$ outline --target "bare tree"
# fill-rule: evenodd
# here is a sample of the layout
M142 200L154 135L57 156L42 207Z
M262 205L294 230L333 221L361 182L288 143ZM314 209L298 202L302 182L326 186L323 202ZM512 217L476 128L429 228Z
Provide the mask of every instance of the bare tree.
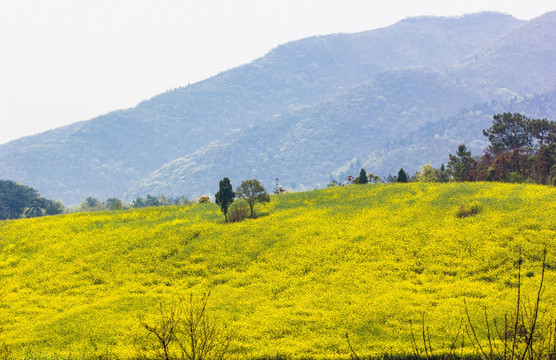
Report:
M178 330L180 314L181 310L179 306L173 305L166 307L161 303L159 306L159 311L158 318L155 324L151 325L144 321L140 321L140 323L145 330L151 335L155 337L157 343L163 351L164 357L165 360L170 360L171 356L170 352L170 348L176 339L176 335Z
M162 355L164 360L170 360L176 358L191 360L225 360L230 353L233 334L227 326L217 317L209 314L207 308L210 292L201 296L190 295L189 299L180 298L169 306L159 305L159 314L153 325L144 321L140 321L143 328L156 339L154 346Z

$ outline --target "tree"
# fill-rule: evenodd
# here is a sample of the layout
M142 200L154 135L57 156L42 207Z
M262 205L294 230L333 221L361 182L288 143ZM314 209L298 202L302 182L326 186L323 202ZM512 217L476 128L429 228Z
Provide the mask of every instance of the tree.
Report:
M152 207L161 206L161 202L159 198L155 196L149 195L148 194L145 201L145 205L148 207Z
M104 210L105 208L105 204L101 201L93 197L87 197L80 205L78 209L81 211L93 211Z
M231 205L234 200L236 194L234 193L233 188L230 182L229 178L225 177L220 181L219 186L219 191L215 195L215 201L220 207L225 216L225 221L228 222L228 217L227 215L229 206Z
M188 199L184 194L183 196L182 196L178 198L173 199L172 203L175 205L179 205L181 206L188 205L192 204L192 201Z
M401 168L398 173L397 178L397 182L400 183L406 183L408 182L408 178L406 173L403 168Z
M141 197L137 197L132 203L132 207L137 208L145 207L146 206L145 199L144 199Z
M45 215L56 215L61 214L63 213L65 209L64 204L60 201L46 200L45 202L45 206L44 211L45 209Z
M117 198L110 198L105 201L106 207L110 210L122 210L123 208L123 204L121 200Z
M556 123L553 121L549 121L545 118L543 119L531 119L526 122L527 130L532 139L536 140L533 145L538 149L540 148L548 142L551 142L553 136L556 135Z
M493 115L493 123L491 127L483 131L483 135L486 136L491 144L490 149L493 153L497 154L502 152L515 150L531 145L531 137L528 127L529 119L518 113L505 113L501 114Z
M30 207L34 201L41 199L37 190L31 187L17 183L11 180L0 180L0 220L7 219L16 219L23 215L26 208ZM34 213L38 215L38 212Z
M358 179L358 184L367 184L368 182L367 174L366 173L365 169L362 168L360 171L360 173Z
M471 151L467 150L465 144L460 144L457 150L456 155L449 154L449 158L448 167L455 181L464 181L468 180L468 173L472 168L473 163L474 159L471 155Z
M270 197L260 182L255 179L242 181L241 185L236 189L236 194L238 198L242 198L246 200L249 205L250 211L250 216L253 217L254 215L254 206L257 202L262 204L270 202Z
M381 183L382 181L382 180L379 176L372 173L367 174L368 182L373 183Z
M389 183L394 183L398 182L398 178L397 175L395 175L389 174L385 179L386 182Z
M448 182L450 177L449 178L449 173L446 169L444 163L442 163L440 168L438 172L438 181L441 182Z
M228 324L217 316L210 314L208 307L210 292L200 297L191 295L188 301L182 298L170 305L160 304L158 317L151 321L140 320L140 324L146 331L150 340L150 348L154 350L154 354L145 354L144 358L161 358L165 360L177 359L192 360L226 360L231 352L234 333Z
M44 211L43 208L44 206L40 198L35 198L37 199L33 199L24 213L25 217L29 218L40 217L44 215Z
M430 162L426 164L422 166L421 165L420 171L416 176L416 181L421 182L435 182L439 181L439 170L433 168Z

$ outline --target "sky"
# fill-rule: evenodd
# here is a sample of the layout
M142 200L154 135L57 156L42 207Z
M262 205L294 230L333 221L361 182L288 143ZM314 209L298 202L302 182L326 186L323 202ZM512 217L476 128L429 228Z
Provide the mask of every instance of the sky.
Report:
M358 32L387 26L408 17L429 15L456 16L483 11L498 11L526 21L556 9L553 0L391 0L385 1L363 0L80 0L0 0L0 144L78 121L87 120L114 110L129 108L162 92L202 80L260 57L280 44L315 35Z

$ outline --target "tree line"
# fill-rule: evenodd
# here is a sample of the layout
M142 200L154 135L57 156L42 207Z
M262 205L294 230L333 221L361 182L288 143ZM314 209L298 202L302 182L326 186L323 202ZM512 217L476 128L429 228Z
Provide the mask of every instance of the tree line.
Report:
M420 170L410 176L402 167L395 176L391 174L383 179L373 174L367 174L363 168L358 177L349 176L345 177L346 184L361 184L381 182L409 182L418 181L422 182L475 181L526 182L549 185L556 185L556 122L545 119L531 119L519 113L494 114L492 126L487 129L483 130L483 135L488 138L489 144L482 156L474 156L464 143L459 145L455 154L449 154L449 160L446 165L441 164L440 168L433 168L430 163L421 166ZM335 180L329 186L339 185Z
M0 180L0 220L25 218L38 217L48 215L55 215L63 213L65 208L62 202L50 200L40 196L40 193L35 189L29 186L23 185L11 180Z
M420 170L410 176L402 167L395 176L391 174L383 178L362 169L358 177L348 175L345 179L345 184L361 184L385 182L410 182L414 181L429 182L470 181L532 182L540 184L556 185L556 122L545 119L531 119L519 113L494 114L492 126L482 132L489 142L482 156L473 156L464 143L459 145L455 154L449 154L449 161L438 168L433 168L430 163L421 166ZM45 199L35 188L8 180L0 180L0 220L24 218L61 214L67 210L62 202ZM270 201L269 195L257 179L243 181L234 193L230 180L226 177L220 181L219 190L215 195L216 203L220 206L226 221L239 221L247 217L255 217L254 206L258 203L264 204ZM147 195L146 198L138 197L129 204L117 198L109 198L105 202L92 197L86 199L73 211L116 210L156 206L187 205L194 203L185 196L173 197ZM199 199L199 203L210 202L208 195ZM280 194L284 190L277 185L273 193ZM344 185L334 180L329 186ZM243 200L232 207L235 199ZM228 217L230 209L233 216Z
M118 198L109 198L103 201L93 197L89 197L82 201L75 211L91 211L114 210L122 210L132 208L154 207L159 206L163 206L180 205L180 206L193 204L194 202L190 200L185 196L175 197L168 197L164 195L157 196L148 194L145 198L139 197L129 203Z

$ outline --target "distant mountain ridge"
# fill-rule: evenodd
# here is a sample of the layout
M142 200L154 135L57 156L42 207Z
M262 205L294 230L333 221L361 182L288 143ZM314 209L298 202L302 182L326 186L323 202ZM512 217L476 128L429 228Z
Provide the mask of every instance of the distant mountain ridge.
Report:
M337 34L307 38L277 47L262 58L195 84L159 95L130 109L113 112L93 119L0 145L0 178L9 178L36 187L45 196L62 200L67 204L75 204L88 196L103 198L142 195L165 191L193 196L212 192L220 177L236 172L238 178L258 176L263 179L282 177L293 189L315 186L327 180L332 172L354 157L384 156L386 150L369 149L361 144L344 144L326 134L345 134L359 131L358 127L350 129L349 124L361 124L373 140L380 133L380 149L392 136L403 137L427 123L452 116L461 110L477 104L550 89L556 82L549 56L554 57L555 12L525 23L507 15L483 13L454 18L426 17L407 19L389 27L355 34ZM265 148L271 143L284 147L289 141L283 137L286 127L296 145L307 143L307 148L327 149L325 145L345 147L335 160L325 153L311 152L311 162L289 170L288 175L282 171L293 163L287 151L273 152ZM520 53L515 62L504 57L514 48L535 53L535 60ZM508 75L503 68L518 69L534 64L535 70L520 76ZM300 175L308 165L313 178L301 181ZM250 143L249 151L228 145ZM296 147L296 156L303 157L304 148ZM419 96L426 87L431 98ZM218 172L202 172L210 168L219 168ZM343 124L345 128L335 128L333 123ZM519 79L513 83L505 77ZM350 120L340 115L349 113ZM172 167L179 163L185 168ZM412 107L403 106L412 102Z
M282 179L282 185L292 189L305 189L323 185L332 180L342 181L345 175L357 175L360 166L381 176L398 171L401 166L411 171L430 161L439 166L441 161L447 162L448 152L454 152L460 142L471 142L470 146L476 153L486 146L481 130L488 127L494 113L514 110L530 116L545 117L555 113L554 91L539 94L531 99L541 99L543 111L535 111L536 101L525 98L531 87L525 79L531 78L540 90L556 85L556 73L545 70L545 61L556 56L556 48L551 41L541 47L538 41L523 42L523 38L531 37L530 29L541 29L534 38L556 39L552 30L556 29L556 13L550 13L504 35L501 39L503 46L496 42L480 50L480 54L491 53L490 57L469 56L473 61L466 60L442 72L431 68L403 69L380 73L370 82L328 99L320 104L290 113L266 124L253 127L185 157L166 164L133 188L131 194L150 192L172 194L185 187L198 197L208 188L193 181L202 175L212 178L227 176L236 182L249 177L257 177L270 185L274 178ZM423 133L425 128L447 117L460 127L449 127L452 133L448 141L440 134L432 139L428 136L425 143L414 137L404 138L412 132ZM515 71L521 74L521 81L511 84L507 82L505 72L499 69L506 69L513 76ZM483 107L481 115L469 116L466 111L486 102L491 104ZM536 57L519 56L511 57L508 48L520 54L536 53ZM391 144L402 139L406 140L395 148ZM479 78L470 81L469 73ZM266 139L255 143L254 139ZM407 145L408 138L414 140Z

